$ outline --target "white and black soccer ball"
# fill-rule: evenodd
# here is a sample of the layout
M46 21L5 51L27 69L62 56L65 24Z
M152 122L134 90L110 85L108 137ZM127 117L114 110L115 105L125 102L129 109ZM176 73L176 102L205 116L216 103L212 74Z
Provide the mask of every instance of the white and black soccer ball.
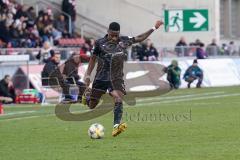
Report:
M90 138L95 139L100 139L104 137L104 126L98 123L94 123L96 124L92 124L88 130L88 134Z

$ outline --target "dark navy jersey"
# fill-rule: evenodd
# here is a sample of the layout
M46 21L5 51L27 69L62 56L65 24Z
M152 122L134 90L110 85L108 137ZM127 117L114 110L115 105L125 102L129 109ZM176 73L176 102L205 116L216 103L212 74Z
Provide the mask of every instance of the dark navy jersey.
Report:
M127 48L133 44L135 40L134 37L120 36L118 42L112 42L108 41L107 36L107 34L105 37L97 40L93 49L93 50L92 54L97 56L98 63L96 77L95 75L95 80L106 81L121 79L123 78L123 65L125 60L127 60Z

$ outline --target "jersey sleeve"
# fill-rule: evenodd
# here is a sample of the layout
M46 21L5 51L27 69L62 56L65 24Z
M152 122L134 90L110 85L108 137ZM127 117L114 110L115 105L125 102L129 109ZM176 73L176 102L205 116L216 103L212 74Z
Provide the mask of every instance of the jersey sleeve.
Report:
M124 37L121 37L121 42L125 43L124 44L124 46L129 47L135 43L135 37L126 36L122 36Z

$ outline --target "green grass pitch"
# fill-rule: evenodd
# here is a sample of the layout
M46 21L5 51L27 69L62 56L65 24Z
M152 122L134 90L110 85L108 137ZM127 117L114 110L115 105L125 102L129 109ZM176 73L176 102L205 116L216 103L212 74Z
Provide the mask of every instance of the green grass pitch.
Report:
M128 129L122 134L115 138L111 137L113 113L111 112L98 118L89 121L81 122L70 122L62 121L54 115L54 106L27 105L5 106L5 115L0 115L0 160L14 160L18 159L25 160L91 160L99 159L110 160L236 160L240 159L240 86L232 87L207 88L197 89L182 89L170 92L164 96L140 99L135 107L125 106L123 119L128 125ZM100 140L93 140L88 137L87 132L88 128L91 124L98 122L105 126L105 138ZM78 111L87 109L78 105L74 105L71 110Z

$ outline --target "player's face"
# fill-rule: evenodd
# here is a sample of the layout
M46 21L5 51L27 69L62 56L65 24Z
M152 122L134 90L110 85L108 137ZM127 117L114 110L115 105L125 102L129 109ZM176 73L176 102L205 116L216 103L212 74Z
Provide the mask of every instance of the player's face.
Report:
M109 30L108 33L108 40L113 42L117 42L119 38L119 32L114 32Z

